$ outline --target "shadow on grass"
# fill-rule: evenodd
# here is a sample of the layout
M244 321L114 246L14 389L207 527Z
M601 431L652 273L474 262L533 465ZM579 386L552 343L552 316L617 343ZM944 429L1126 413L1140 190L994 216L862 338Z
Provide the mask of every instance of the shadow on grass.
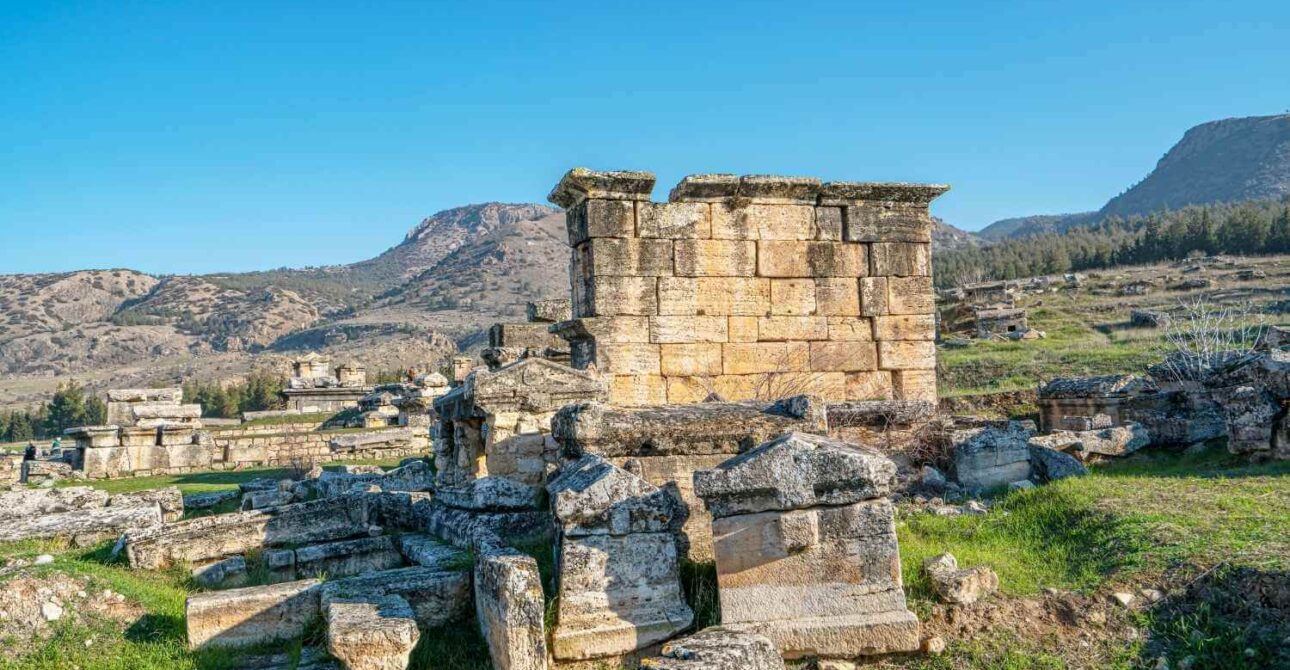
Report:
M185 623L182 617L155 613L147 613L137 619L124 631L123 636L126 640L137 643L186 643L186 630Z
M1150 635L1141 655L1146 665L1163 656L1169 659L1171 667L1182 667L1181 662L1190 657L1194 668L1253 669L1290 667L1290 645L1284 644L1290 637L1290 572L1227 567L1218 569L1188 586L1183 592L1172 595L1142 616Z
M1227 452L1225 438L1209 442L1204 450L1197 453L1188 453L1165 449L1147 449L1126 457L1094 466L1093 470L1098 476L1115 478L1124 477L1184 478L1203 479L1264 477L1290 475L1290 461L1276 461L1261 463L1252 463L1248 458Z

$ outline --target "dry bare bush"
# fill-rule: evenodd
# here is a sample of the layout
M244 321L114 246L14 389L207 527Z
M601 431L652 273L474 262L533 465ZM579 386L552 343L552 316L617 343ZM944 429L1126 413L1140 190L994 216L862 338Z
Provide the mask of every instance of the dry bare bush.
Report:
M310 459L297 456L291 459L286 469L288 477L293 480L303 480L314 467L314 462Z
M1165 381L1183 382L1204 380L1218 367L1227 362L1252 353L1266 330L1266 316L1247 303L1232 305L1216 305L1204 295L1189 299L1180 299L1178 310L1163 322L1163 335L1171 350L1162 363L1156 367L1156 374Z

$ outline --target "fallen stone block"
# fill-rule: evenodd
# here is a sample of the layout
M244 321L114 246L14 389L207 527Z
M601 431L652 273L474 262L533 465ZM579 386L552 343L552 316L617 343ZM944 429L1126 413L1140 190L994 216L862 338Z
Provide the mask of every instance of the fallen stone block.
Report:
M179 487L169 487L164 489L147 490L115 494L111 496L107 506L118 508L144 506L155 504L160 505L164 522L171 523L181 520L184 514L184 499Z
M202 510L211 508L233 499L235 499L241 495L240 491L235 489L229 489L230 490L217 491L205 493L191 494L183 497L183 502L185 509L192 510Z
M641 668L648 670L784 670L786 666L772 641L764 636L731 630L720 627L710 627L690 636L666 643L662 647L660 657L642 659Z
M263 564L270 584L296 580L295 562L296 552L291 549L267 549L260 553L260 559Z
M88 546L107 539L113 539L131 531L145 531L162 527L163 521L160 507L154 504L147 506L115 508L87 509L0 520L0 541L65 538L77 546Z
M959 569L956 559L952 554L943 554L926 560L923 566L934 589L942 599L948 602L962 604L970 604L998 589L998 579L994 572L987 567L981 566L968 569Z
M23 462L21 467L22 481L33 485L48 482L54 482L73 477L73 470L71 464L61 461L29 460Z
M1087 468L1075 458L1063 452L1041 446L1032 445L1029 447L1032 470L1040 482L1049 482L1075 476L1084 476L1088 474Z
M435 492L435 498L444 504L458 509L495 512L527 510L539 508L543 497L541 488L527 485L505 477L495 476L484 476L459 486L441 488Z
M185 612L189 646L193 649L217 647L233 648L250 646L298 637L320 618L319 592L320 582L316 578L279 584L201 593L190 596L186 601Z
M322 597L324 604L332 601L390 595L400 596L408 602L413 609L418 623L424 628L432 628L460 619L468 610L470 599L470 573L467 569L443 570L421 567L408 567L363 574L325 582Z
M420 637L413 611L406 600L397 596L381 596L366 599L352 600L332 600L326 605L327 637L327 649L348 670L406 670L410 656Z
M453 547L427 535L410 533L401 535L397 538L399 548L405 559L412 564L431 569L456 571L468 569L472 562L469 553Z
M197 566L192 569L191 574L195 582L207 588L226 588L239 586L245 582L248 576L245 558L241 556L234 556L211 563Z
M340 665L327 654L326 650L316 646L306 646L301 648L297 658L288 653L281 653L253 656L245 656L239 659L239 670L340 670Z
M963 431L957 431L953 434L955 475L960 484L970 490L986 490L1005 486L1011 482L1029 478L1031 474L1030 457L1027 441L1030 437L1030 432L1015 422L1010 422L1006 427L1000 428L991 426Z
M482 556L477 560L474 573L474 595L476 614L481 634L488 646L495 670L546 670L548 666L544 620L545 606L540 576L536 560L513 549L501 549Z
M304 546L295 550L295 571L298 576L325 576L329 578L344 577L403 566L403 557L390 536L378 536Z
M428 463L418 459L386 472L377 468L375 472L367 470L351 472L347 470L339 472L325 471L314 481L314 487L320 497L331 497L347 493L364 491L374 485L386 492L419 492L434 490L434 475Z
M1151 440L1148 432L1140 423L1128 422L1123 425L1100 430L1084 431L1055 431L1048 435L1030 437L1029 441L1030 445L1048 448L1073 453L1082 460L1086 460L1094 454L1104 456L1123 456L1134 452L1148 445Z
M37 489L19 488L15 490L0 492L0 520L28 518L32 516L80 510L100 509L107 506L110 495L106 492L89 487L64 487L62 488L41 488Z

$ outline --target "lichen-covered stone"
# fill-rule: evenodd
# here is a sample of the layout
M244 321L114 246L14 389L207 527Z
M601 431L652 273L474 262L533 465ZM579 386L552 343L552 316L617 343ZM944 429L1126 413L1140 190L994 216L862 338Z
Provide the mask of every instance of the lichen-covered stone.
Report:
M1016 422L1011 422L1004 428L990 426L954 432L954 450L955 475L960 484L971 490L985 490L1005 486L1012 482L1029 478L1031 474L1030 455L1028 443L1032 433Z
M4 519L0 519L0 541L12 541L28 539L48 539L61 538L71 540L76 546L86 546L107 539L115 539L123 533L144 531L162 527L163 521L160 507L154 504L146 506L86 509Z
M513 549L500 548L480 556L475 565L474 593L476 616L482 635L488 646L493 666L496 670L547 670L547 651L544 624L545 606L541 581L536 560Z
M779 510L803 509L820 505L841 505L887 495L891 490L896 468L890 460L875 450L806 433L790 432L727 461L714 469L695 473L695 489L715 517Z
M275 641L292 639L301 635L319 619L319 582L316 578L278 584L200 593L189 596L185 606L185 617L189 647L195 649L214 647L234 648L253 646Z
M333 600L326 605L327 637L327 650L343 664L347 670L406 670L411 654L420 637L413 611L406 600L398 596L380 596L350 600Z
M169 487L165 488L121 493L112 495L108 503L108 507L127 507L146 506L154 504L159 505L165 522L172 523L181 520L184 515L184 499L182 493L178 487Z
M784 670L785 665L772 641L764 636L717 627L710 627L690 636L665 643L661 650L661 656L643 659L640 667L650 670Z
M425 628L432 628L456 621L464 616L470 604L470 573L459 567L447 570L423 567L407 567L373 572L327 581L322 585L321 596L324 605L333 601L394 595L405 599L414 610L417 623Z

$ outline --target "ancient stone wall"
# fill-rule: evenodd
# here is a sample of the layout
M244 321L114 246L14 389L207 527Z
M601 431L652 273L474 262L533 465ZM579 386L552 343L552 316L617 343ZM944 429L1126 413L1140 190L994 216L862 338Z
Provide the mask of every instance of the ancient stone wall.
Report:
M569 341L574 368L594 367L609 379L611 403L635 405L700 402L714 393L726 399L769 399L810 392L834 401L887 398L935 400L934 298L930 257L932 221L927 205L948 187L910 184L826 183L803 177L700 175L684 178L664 204L649 201L655 178L648 172L595 172L579 168L569 172L549 197L566 211L571 256L572 320L553 325L551 330Z

